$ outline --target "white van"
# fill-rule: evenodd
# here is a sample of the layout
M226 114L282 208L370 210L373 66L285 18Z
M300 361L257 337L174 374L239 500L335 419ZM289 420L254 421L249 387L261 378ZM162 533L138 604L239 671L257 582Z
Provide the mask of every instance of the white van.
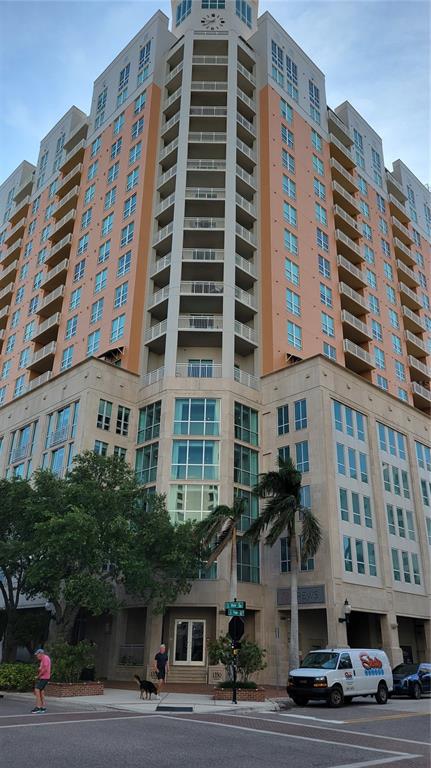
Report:
M338 648L334 649L325 649L309 652L302 662L301 667L290 671L286 691L296 704L303 706L311 699L324 699L332 707L339 707L344 703L348 703L356 696L374 696L378 704L386 704L393 690L393 678L390 664L385 652L377 649L363 649Z

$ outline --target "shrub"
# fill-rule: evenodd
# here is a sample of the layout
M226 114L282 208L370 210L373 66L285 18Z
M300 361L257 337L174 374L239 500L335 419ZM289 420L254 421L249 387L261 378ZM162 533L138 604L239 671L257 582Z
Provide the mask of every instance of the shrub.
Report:
M266 650L261 648L259 645L251 641L245 639L241 641L241 645L236 658L237 668L242 681L248 681L249 676L257 671L262 670L267 666L264 658L266 654ZM215 640L209 643L208 650L210 664L216 664L220 663L224 665L228 671L233 663L234 658L232 648L232 641L228 635L222 636Z
M252 681L247 681L238 681L236 684L236 688L241 689L253 689L253 690L257 689L257 684ZM233 689L233 681L229 680L218 684L217 687L223 689Z
M47 652L51 655L52 665L52 680L58 682L74 683L79 681L84 668L94 667L95 657L95 646L87 641L83 641L75 645L71 645L66 642L57 642L52 644Z
M0 690L6 690L27 691L33 689L38 667L32 663L5 663L0 665Z

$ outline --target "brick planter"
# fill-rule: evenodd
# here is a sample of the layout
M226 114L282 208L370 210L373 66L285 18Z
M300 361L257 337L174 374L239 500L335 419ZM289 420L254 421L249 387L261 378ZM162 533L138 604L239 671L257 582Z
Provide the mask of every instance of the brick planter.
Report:
M104 686L103 682L86 682L82 681L77 683L64 683L50 682L46 689L47 696L63 698L64 697L89 696L94 695L100 695L104 694Z
M255 689L237 689L237 701L242 702L246 701L253 702L263 702L266 700L265 689L261 688ZM232 689L214 688L214 692L213 697L215 700L232 701Z

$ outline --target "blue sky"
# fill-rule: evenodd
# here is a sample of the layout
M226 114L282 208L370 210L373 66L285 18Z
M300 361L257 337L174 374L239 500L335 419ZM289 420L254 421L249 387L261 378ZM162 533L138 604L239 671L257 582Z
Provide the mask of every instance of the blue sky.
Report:
M268 10L325 73L328 104L333 107L348 99L383 138L386 165L400 157L424 183L431 182L429 158L430 116L430 6L426 0L319 0L260 0L260 13ZM93 81L159 7L170 16L170 2L144 0L113 2L102 0L68 0L61 2L54 0L0 0L0 24L3 33L0 49L0 140L0 182L4 180L23 159L36 162L40 140L73 103L87 113L90 107Z

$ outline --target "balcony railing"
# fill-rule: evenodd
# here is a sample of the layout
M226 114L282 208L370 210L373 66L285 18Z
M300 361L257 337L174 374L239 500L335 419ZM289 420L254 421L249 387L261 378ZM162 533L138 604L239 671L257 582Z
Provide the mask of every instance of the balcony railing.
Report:
M360 248L353 240L340 230L336 228L335 232L335 236L338 242L344 246L343 250L350 256L354 259L354 263L362 262L364 260Z
M165 286L159 290L154 293L149 299L148 308L150 309L163 301L166 301L169 297L169 286Z
M42 385L51 379L52 375L52 371L47 371L45 372L39 376L31 380L28 385L28 390L30 391Z
M235 286L235 298L240 301L247 306L255 310L257 309L257 304L255 296L247 291L244 290L237 286Z
M256 246L256 238L253 231L249 230L237 223L235 225L235 230L236 234L240 236L249 243Z
M240 99L254 112L256 111L256 105L255 101L245 94L243 90L238 87L237 90L237 97Z
M406 343L408 347L412 346L421 353L425 356L427 355L427 347L425 343L420 338L410 331L406 329L405 334Z
M69 186L77 177L81 175L83 167L83 163L79 163L69 172L58 181L57 195L60 195L60 193L67 192Z
M355 280L357 282L362 286L366 286L366 279L361 269L360 269L354 265L347 259L341 255L337 255L337 264L339 268L347 271Z
M152 371L148 372L143 376L142 381L143 386L149 386L159 381L164 378L165 368L163 366L159 368Z
M185 217L184 222L184 229L223 229L225 222L224 218L216 218L194 217Z
M188 138L189 143L225 143L227 136L226 132L198 132L194 131L189 133Z
M171 252L163 257L157 260L152 266L150 270L150 277L152 277L161 271L165 269L170 266L171 262Z
M235 265L242 270L256 279L257 275L255 266L253 262L244 258L238 254L235 254Z
M222 365L215 363L180 363L176 365L176 376L184 378L195 378L202 379L221 378L222 374Z
M227 117L227 107L200 107L192 106L189 113L191 117Z
M159 323L146 329L144 333L144 342L147 343L162 335L166 333L167 327L167 320L163 320L163 321Z
M235 198L237 204L255 218L257 217L256 206L238 193L236 193Z
M254 192L257 187L256 179L254 175L250 174L244 170L241 166L237 164L236 167L236 176L240 178L251 187Z
M64 426L59 428L54 431L49 435L48 441L49 447L59 443L67 441L69 429L69 425Z
M210 65L222 65L226 66L228 63L228 56L216 55L211 56L209 55L193 55L192 59L192 63L195 65L199 64Z
M403 261L404 259L408 265L412 267L416 264L413 254L410 248L409 248L398 238L394 236L394 246L395 250Z
M183 294L204 295L222 295L224 290L224 283L211 281L182 281L180 285L180 292Z
M369 311L365 300L360 294L342 281L339 285L339 290L341 297L345 296L361 309L365 312Z
M401 277L405 276L404 279L410 281L410 286L413 282L413 286L419 286L419 279L415 272L406 265L400 260L398 258L396 262L398 271L401 273Z
M179 140L178 137L173 140L167 145L163 148L161 150L159 156L159 161L161 161L178 147Z
M256 136L256 130L253 124L242 115L241 113L237 112L237 122L249 132L252 136Z
M206 200L225 200L225 189L223 188L188 187L185 191L185 199Z
M224 159L217 160L213 159L193 159L187 161L187 171L198 170L214 170L216 171L225 170L226 166L226 160Z
M161 130L161 135L163 135L174 126L175 126L175 124L179 122L180 118L180 113L178 112L174 115L162 125Z
M191 91L203 91L207 92L214 91L227 91L228 83L223 81L191 81Z
M332 188L335 199L338 194L342 197L341 205L343 205L348 209L349 213L353 213L353 215L359 214L359 208L358 201L348 192L336 181L332 181Z
M234 380L239 383L243 385L257 390L259 387L259 379L253 375L249 373L238 368L234 368Z
M252 85L256 85L256 80L253 74L248 71L240 62L237 62L236 67L238 72L239 72L245 77L249 80Z
M254 161L256 161L256 154L254 150L241 140L237 138L236 143L237 149L241 151L242 153L250 159Z
M18 234L23 232L25 228L26 222L26 217L24 216L18 222L10 231L6 233L4 240L6 244L10 243L15 240Z
M234 326L235 334L248 341L256 345L258 342L257 335L256 331L252 328L236 320L235 321Z
M223 315L180 315L178 319L178 330L196 330L198 331L203 330L222 330L223 326Z
M430 380L431 376L431 370L422 362L414 356L408 355L408 361L409 367L413 368L418 371L423 375L424 379Z
M12 464L27 457L30 447L30 441L24 444L17 447L11 451L10 463Z
M352 326L362 335L368 339L372 339L372 334L370 330L366 324L348 311L344 310L342 312L342 322Z
M176 75L182 71L183 67L183 63L182 61L177 65L168 73L165 81L165 85L167 85Z
M375 367L372 362L371 355L356 344L348 339L343 339L343 345L345 353L349 354L355 357L360 359L365 365L365 367L370 369Z
M220 262L224 260L224 251L221 249L184 249L182 253L182 261L218 261Z
M431 403L431 390L421 385L417 382L412 382L411 386L413 394L418 396L429 403Z
M152 245L155 247L163 240L171 235L173 231L173 224L172 222L158 231L157 231L154 237Z
M404 320L404 325L406 326L410 325L410 327L413 326L415 330L426 332L426 326L424 321L417 313L412 311L409 307L403 305L401 309Z
M359 188L357 183L355 179L352 174L343 167L335 158L330 158L330 164L332 175L337 177L342 183L345 183L348 188L349 192L357 192Z

